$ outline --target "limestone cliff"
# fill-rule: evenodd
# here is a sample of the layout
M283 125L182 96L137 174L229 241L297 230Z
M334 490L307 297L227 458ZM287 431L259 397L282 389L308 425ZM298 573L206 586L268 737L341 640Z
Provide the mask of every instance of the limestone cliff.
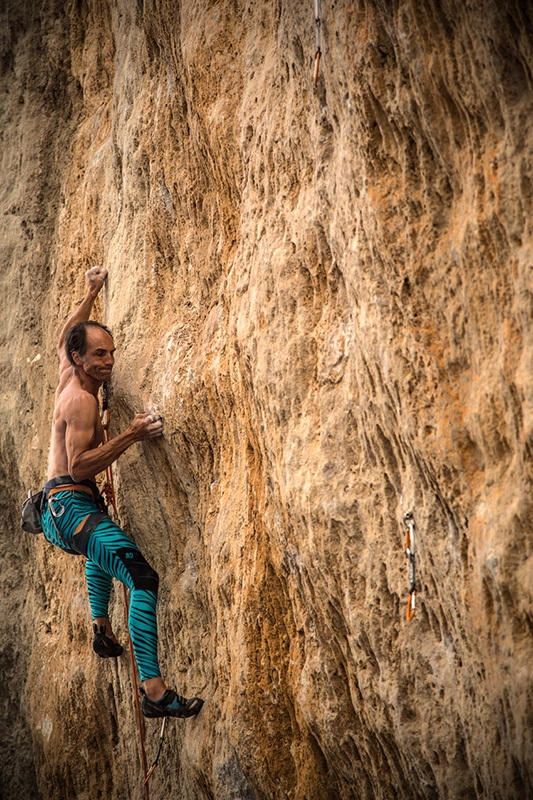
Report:
M83 272L94 263L109 268L108 286L96 313L113 331L118 351L113 387L113 425L116 433L151 400L166 419L164 439L137 446L120 458L116 470L123 522L161 576L161 652L165 673L182 693L206 697L198 720L172 723L150 789L152 798L282 800L429 798L504 800L533 797L532 309L533 43L531 5L523 0L320 0L322 56L317 85L313 81L316 32L313 0L2 0L0 10L1 410L1 788L1 800L126 800L144 798L128 656L112 666L92 654L83 564L19 530L19 502L45 478L59 329L83 293ZM404 617L409 589L403 517L410 510L415 518L417 613L409 625ZM122 594L116 590L114 620L120 639L126 639ZM147 758L155 756L159 724L146 723Z

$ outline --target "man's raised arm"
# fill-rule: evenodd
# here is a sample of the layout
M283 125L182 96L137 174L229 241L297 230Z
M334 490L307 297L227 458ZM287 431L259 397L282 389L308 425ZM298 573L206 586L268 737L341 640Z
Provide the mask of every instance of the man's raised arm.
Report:
M86 293L82 302L68 319L62 329L57 346L57 350L61 364L61 369L70 365L64 349L65 338L67 331L77 323L89 320L95 300L104 283L108 272L106 268L94 267L89 270L85 273L86 283Z

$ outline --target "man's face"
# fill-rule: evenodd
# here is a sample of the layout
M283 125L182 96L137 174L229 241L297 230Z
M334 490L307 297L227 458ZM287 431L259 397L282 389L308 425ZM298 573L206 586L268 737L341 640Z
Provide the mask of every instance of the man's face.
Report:
M105 331L98 327L88 327L86 330L87 344L85 355L81 357L77 355L76 361L83 369L86 374L92 378L100 382L105 382L110 379L114 361L114 355L115 349L112 337Z

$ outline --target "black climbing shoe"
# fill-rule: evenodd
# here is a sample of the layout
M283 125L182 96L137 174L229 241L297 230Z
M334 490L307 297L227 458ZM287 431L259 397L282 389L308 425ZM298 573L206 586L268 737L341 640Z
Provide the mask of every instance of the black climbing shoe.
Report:
M96 624L93 624L94 637L93 640L93 649L100 657L105 658L111 657L115 658L121 655L123 651L123 649L121 645L105 635L106 626L101 626L99 631Z
M159 702L151 701L141 687L142 700L141 709L144 716L150 718L174 717L181 718L188 718L196 715L201 710L204 701L200 698L196 698L187 699L178 695L173 690L167 690Z

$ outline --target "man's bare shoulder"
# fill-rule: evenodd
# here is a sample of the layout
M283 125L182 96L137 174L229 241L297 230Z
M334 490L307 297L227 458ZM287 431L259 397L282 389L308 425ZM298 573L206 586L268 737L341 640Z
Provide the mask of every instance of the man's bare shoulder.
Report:
M81 387L73 380L63 389L58 398L56 405L56 410L67 422L76 419L85 419L89 417L95 420L99 415L98 402L95 396Z

